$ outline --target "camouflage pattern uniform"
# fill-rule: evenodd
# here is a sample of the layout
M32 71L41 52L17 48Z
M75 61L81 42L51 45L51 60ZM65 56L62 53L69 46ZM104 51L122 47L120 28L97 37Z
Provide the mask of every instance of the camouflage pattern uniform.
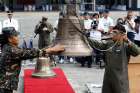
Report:
M105 57L105 62L106 62L104 78L103 84L102 93L129 93L129 87L128 70L128 65L131 54L133 56L136 56L140 54L140 50L136 45L132 43L132 44L130 47L127 42L118 43L120 42L118 42L114 47L107 51L106 50ZM112 40L105 43L94 41L96 40L89 39L90 44L93 48L93 46L97 47L101 49L106 49L112 46L116 42L112 41Z
M49 46L51 42L50 33L53 32L53 28L51 24L47 22L46 24L42 24L42 22L41 22L38 24L37 25L34 32L37 34L39 34L38 48L41 49L48 46L48 44ZM47 30L48 31L44 30L43 30L46 26Z
M27 59L31 59L39 56L40 51L36 49L21 49L17 47L15 47L9 44L6 44L3 46L2 53L0 60L0 89L15 90L17 89L18 81L18 77L20 70L21 61Z

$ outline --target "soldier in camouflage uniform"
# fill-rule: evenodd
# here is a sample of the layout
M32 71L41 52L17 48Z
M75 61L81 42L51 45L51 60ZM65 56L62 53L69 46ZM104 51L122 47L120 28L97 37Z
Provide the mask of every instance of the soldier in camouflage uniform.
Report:
M112 40L109 41L105 43L106 42L98 42L89 38L88 40L89 40L90 45L100 49L108 49L105 54L105 62L106 62L104 78L103 84L102 93L129 93L129 88L128 71L128 65L130 56L136 56L140 54L140 50L135 44L128 40L126 34L125 36L126 31L124 27L122 25L118 25L114 27L113 36ZM109 49L108 48L112 46L114 45L114 47ZM116 42L118 43L115 43Z
M38 45L39 49L46 47L49 45L50 45L51 42L50 33L53 32L53 28L51 24L47 22L47 18L43 17L42 16L42 21L38 24L36 26L35 31L34 31L36 35L39 34L39 38Z
M2 54L0 60L0 93L12 93L14 92L12 91L17 89L18 81L18 76L20 71L20 67L21 61L27 59L31 59L39 56L39 54L46 53L50 54L51 52L51 54L59 52L64 50L64 49L61 45L57 45L53 47L49 47L51 48L41 50L37 49L24 49L18 48L18 42L19 40L17 36L18 36L18 31L17 33L13 27L3 28L4 41L6 41L2 49Z

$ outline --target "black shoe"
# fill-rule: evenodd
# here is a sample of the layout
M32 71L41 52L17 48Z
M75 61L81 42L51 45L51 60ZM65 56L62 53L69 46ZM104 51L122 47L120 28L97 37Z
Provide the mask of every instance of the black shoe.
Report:
M85 64L81 64L81 67L85 67Z
M100 60L100 65L99 63L100 68L104 68L105 66L105 64L103 60Z
M88 65L88 68L92 68L92 66L90 65Z

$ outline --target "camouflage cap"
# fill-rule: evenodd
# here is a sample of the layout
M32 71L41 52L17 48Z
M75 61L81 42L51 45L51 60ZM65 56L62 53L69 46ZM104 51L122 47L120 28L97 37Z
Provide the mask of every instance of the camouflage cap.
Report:
M113 32L119 33L117 34L125 34L126 32L126 30L124 26L120 24L118 24L114 27L113 28ZM118 31L116 32L116 29Z
M48 18L43 16L42 19L43 20L45 21L49 19Z
M6 27L2 29L3 36L4 35L9 37L10 36L18 36L20 33L16 31L14 27Z

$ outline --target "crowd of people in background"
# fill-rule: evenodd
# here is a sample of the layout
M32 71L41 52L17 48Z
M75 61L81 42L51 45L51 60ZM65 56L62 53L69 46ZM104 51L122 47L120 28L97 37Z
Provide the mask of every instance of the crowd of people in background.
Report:
M140 26L140 17L135 15L133 11L128 11L126 16L124 16L121 18L115 19L111 18L111 16L109 10L103 10L105 11L101 11L94 13L89 13L87 12L81 13L79 17L81 26L82 28L89 36L91 38L98 41L102 40L102 37L108 35L112 33L112 31L113 27L117 24L123 25L125 27L128 38L133 42L139 46L140 46L140 32L139 34ZM39 34L39 37L38 46L41 50L41 48L49 46L54 40L55 39L58 27L58 21L53 25L48 22L48 18L44 17L43 17L41 21L36 25L35 29L35 33L36 35ZM68 57L69 61L71 60L71 62L76 61L80 61L82 67L84 67L86 62L88 63L88 68L92 67L92 63L100 64L104 62L104 52L94 49L94 52L92 56L88 57L78 58L74 58ZM14 19L13 17L13 13L12 11L8 11L7 13L8 15L8 19L7 19L2 22L0 22L0 31L2 31L2 28L7 27L13 27L17 30L15 31L19 31L19 25L18 20ZM64 63L64 58L66 61L67 57L63 57L61 56L57 59L59 59L58 63ZM62 15L61 11L59 17L63 17L63 13ZM50 39L54 38L53 39L53 40Z
M98 40L98 41L102 40L102 37L108 35L112 33L112 30L115 25L120 25L124 26L127 32L126 33L129 39L130 40L139 46L140 46L140 18L139 16L135 16L134 12L132 11L128 11L126 16L122 16L122 18L115 19L111 18L111 16L109 10L106 10L102 11L98 12L100 13L96 13L90 14L92 13L84 12L84 13L80 15L81 24L84 30L90 37L91 38L95 39L93 40ZM94 49L94 53L93 54L97 55L93 57L95 57L95 58L94 62L98 64L101 60L103 63L104 57L104 52L100 51L96 49ZM83 62L82 65L83 67ZM88 67L90 67L89 65Z
M105 10L98 13L95 13L91 14L87 12L83 13L80 17L82 21L83 19L83 27L85 30L86 31L88 30L90 33L90 37L94 37L93 35L93 31L91 30L95 30L101 33L101 35L110 34L112 30L113 27L117 24L123 25L127 31L127 35L128 37L131 41L137 43L135 42L139 41L140 36L138 36L139 34L138 35L139 31L139 22L140 18L139 16L135 16L134 12L132 11L128 11L126 16L125 16L121 18L116 19L111 18L111 16L109 10ZM115 20L117 21L115 23L114 19ZM98 36L97 39L99 38ZM139 45L138 42L137 44Z

